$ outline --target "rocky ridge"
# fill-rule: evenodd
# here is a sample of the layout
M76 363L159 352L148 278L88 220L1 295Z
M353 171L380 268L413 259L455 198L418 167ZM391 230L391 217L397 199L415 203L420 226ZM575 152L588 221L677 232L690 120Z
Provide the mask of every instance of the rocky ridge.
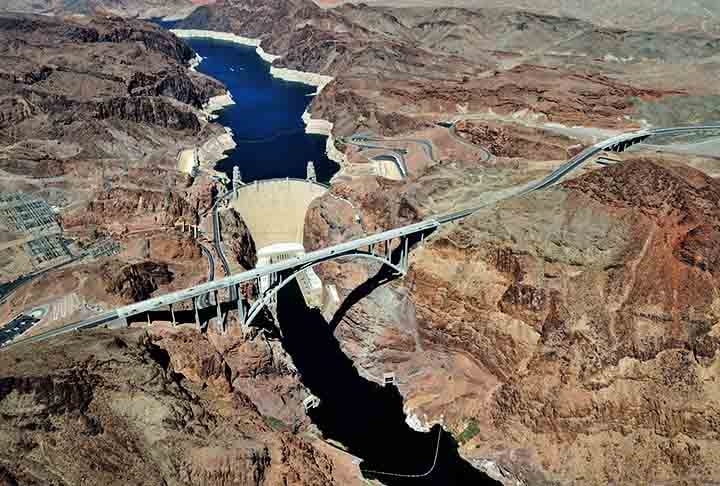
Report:
M119 295L126 303L131 303L148 299L152 294L162 284L169 284L172 280L172 274L168 269L167 265L157 264L153 262L142 262L142 263L127 265L119 269L114 269L106 267L103 278L107 281L106 290L111 293Z
M4 484L125 484L129 482L175 484L241 484L252 485L289 484L333 484L333 463L326 455L298 436L273 429L242 392L233 388L225 378L223 362L216 354L194 364L172 360L167 351L153 342L141 331L97 332L64 338L41 346L21 348L1 355L0 392L1 428L0 477ZM165 340L185 338L181 335Z
M345 350L359 366L378 376L387 368L413 378L401 387L408 408L420 422L444 415L448 426L464 443L464 454L480 464L490 460L531 484L690 482L717 477L714 382L716 369L714 278L714 182L687 168L645 160L591 175L545 194L506 203L442 232L412 256L413 268L407 280L373 290L358 303L348 299L326 312ZM682 64L682 57L708 57L714 42L704 34L663 37L656 33L623 33L567 19L528 14L490 15L479 9L374 9L363 5L323 11L310 2L225 2L198 10L182 26L229 31L261 39L267 51L285 54L277 65L334 75L338 77L312 105L313 115L333 120L340 135L368 129L387 136L434 128L434 122L449 115L488 110L571 124L629 127L637 99L654 100L684 93L676 84L646 81L647 66ZM521 181L547 170L522 160L508 162L499 152L500 160L485 165L473 160L439 160L400 184L369 177L337 182L332 195L318 200L307 216L306 247L312 249L356 235L409 222L481 196L490 187ZM274 357L275 349L261 341L218 337L212 349L191 339L176 344L175 361L204 384L248 383L248 393L264 410L282 411L290 422L299 403L297 379L290 364ZM327 264L320 272L346 298L378 268ZM31 105L18 101L6 116L22 119L33 114ZM169 208L163 187L155 187L153 207ZM665 48L637 60L644 43L656 42ZM137 111L121 108L110 113L124 124ZM484 41L461 31L503 33ZM30 83L47 75L42 70L21 76ZM270 396L290 390L290 406ZM165 130L180 119L167 111ZM216 353L234 360L218 366ZM584 33L576 40L565 36L576 29ZM142 80L134 92L141 97L146 93ZM527 44L539 49L524 53ZM193 96L176 94L192 103ZM57 162L46 169L60 171ZM213 449L205 457L222 455Z
M247 269L254 268L257 262L256 246L252 236L248 227L241 215L233 209L228 209L219 213L221 231L223 240L229 242L230 247L237 262Z
M312 116L334 122L336 135L347 135L357 130L369 129L388 136L412 129L409 123L427 123L428 114L492 111L508 114L524 111L547 117L550 121L571 124L585 123L610 127L629 126L625 116L635 113L634 99L652 100L685 93L664 83L656 88L642 78L640 66L661 63L680 67L689 58L710 58L714 53L712 37L701 33L629 32L609 29L576 19L505 10L473 8L394 8L348 5L324 10L308 0L294 0L269 4L261 2L222 2L199 8L179 24L181 28L216 30L261 39L264 50L283 55L274 65L329 75L336 78L312 104ZM298 28L290 28L282 18L298 18ZM660 46L649 52L647 45ZM699 76L711 76L707 70Z
M218 82L188 68L195 54L186 44L160 27L144 22L113 17L76 17L68 18L0 13L0 60L0 86L3 94L0 98L0 191L23 191L33 193L57 208L65 232L88 245L108 235L133 245L136 238L129 236L145 231L174 231L198 224L213 202L213 181L203 176L195 179L177 171L175 157L184 148L196 146L225 133L223 127L209 122L203 108L211 97L225 93L225 88ZM23 268L12 270L10 265L7 273L23 272Z
M146 18L161 17L169 15L174 16L190 13L196 5L204 2L200 0L140 0L129 2L118 2L114 0L87 0L80 2L69 2L65 0L41 0L37 1L19 0L7 0L0 8L10 12L28 13L48 15L69 15L122 16L132 18Z
M401 388L408 407L419 417L444 416L446 422L465 442L463 450L468 457L497 462L529 484L606 484L613 481L623 484L702 484L718 475L718 428L711 417L719 405L716 387L720 343L716 340L718 318L714 245L718 214L718 181L684 165L637 158L574 179L555 189L499 204L442 231L413 253L411 275L388 286L373 288L364 299L345 302L328 316L346 353L372 375L388 369L412 377ZM360 265L327 265L319 272L337 286L342 300L378 270ZM311 210L309 245L325 244L329 228L343 227L342 214L321 209L335 205L330 197ZM439 182L421 178L417 184L428 190ZM373 224L385 227L385 215ZM364 212L369 219L379 213Z

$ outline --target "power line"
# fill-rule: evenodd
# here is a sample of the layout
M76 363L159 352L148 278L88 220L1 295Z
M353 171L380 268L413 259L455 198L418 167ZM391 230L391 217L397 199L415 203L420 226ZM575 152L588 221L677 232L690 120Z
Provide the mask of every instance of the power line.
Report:
M419 478L428 476L432 473L436 466L439 453L440 440L442 435L443 428L439 426L438 431L438 436L436 446L436 450L434 458L433 463L429 470L424 473L420 474L404 474L387 472L372 470L365 469L359 468L363 474L368 473L397 477L414 478Z

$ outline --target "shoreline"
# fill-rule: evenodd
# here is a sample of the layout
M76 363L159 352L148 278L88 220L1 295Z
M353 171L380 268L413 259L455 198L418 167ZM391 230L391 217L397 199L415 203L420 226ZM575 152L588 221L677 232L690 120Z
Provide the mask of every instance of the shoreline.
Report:
M261 59L270 64L270 75L276 78L291 82L296 82L317 87L316 92L312 95L317 97L327 85L335 79L333 77L320 74L277 67L272 65L274 61L283 57L267 53L261 46L261 40L240 36L230 33L215 31L191 29L173 29L169 31L181 38L207 38L226 41L246 46L253 47ZM331 122L323 119L313 119L307 108L302 116L305 127L305 133L326 136L326 156L341 167L335 175L337 176L347 164L346 156L335 147L335 140L332 131L335 125ZM195 64L195 58L191 64L194 70L202 61L202 57L196 56L201 59ZM230 93L226 94L232 99ZM217 109L223 109L226 105Z
M195 57L189 61L189 67L190 71L197 72L197 67L201 64L204 59L200 55L196 53Z
M226 90L224 94L215 96L208 99L208 100L203 106L202 112L205 114L208 121L216 119L219 115L215 114L215 112L220 111L229 106L236 104L230 92Z
M335 145L335 140L332 131L334 127L333 123L324 119L313 119L307 110L302 114L302 119L305 124L305 133L310 134L321 135L326 137L326 156L340 166L340 170L332 177L330 181L343 172L343 170L347 165L347 160L345 154L339 151Z
M231 128L223 126L224 133L212 136L199 145L189 148L180 150L176 158L178 170L192 176L198 171L202 170L227 179L227 175L215 169L216 165L228 156L224 153L237 147ZM228 90L223 94L209 98L200 111L200 118L204 119L207 124L219 116L214 113L236 103ZM202 62L202 58L198 55L194 60L193 70Z
M215 167L218 163L226 158L225 152L233 149L237 146L231 128L223 126L225 132L206 139L202 144L189 148L180 150L176 158L178 170L192 176L201 170L209 172L216 176L227 178L226 174L216 170ZM226 89L223 94L215 96L209 98L200 111L200 118L208 123L218 118L217 112L236 103L230 92ZM189 69L194 72L198 72L197 68L204 61L203 57L196 53L195 57L189 61Z
M265 61L271 64L277 59L281 58L282 56L273 55L266 52L261 46L261 40L236 35L231 33L215 31L192 29L170 29L170 32L180 38L207 38L226 41L255 48L257 54Z

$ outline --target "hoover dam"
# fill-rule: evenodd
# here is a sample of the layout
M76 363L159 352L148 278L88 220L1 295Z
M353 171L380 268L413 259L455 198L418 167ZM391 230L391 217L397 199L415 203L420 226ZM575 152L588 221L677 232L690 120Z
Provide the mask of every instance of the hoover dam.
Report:
M243 217L259 250L278 244L294 243L302 245L304 228L305 215L312 201L326 192L328 187L314 181L288 178L257 181L240 187L230 205L235 210Z
M258 249L258 268L306 254L303 243L305 216L312 201L326 192L328 187L314 180L314 169L308 169L308 180L286 178L255 181L251 184L237 187L229 206L241 215L246 223ZM322 282L312 269L306 269L300 276L298 280L307 305L313 307L321 307L323 299L323 287ZM267 290L271 285L270 280L266 277L261 280L261 291Z

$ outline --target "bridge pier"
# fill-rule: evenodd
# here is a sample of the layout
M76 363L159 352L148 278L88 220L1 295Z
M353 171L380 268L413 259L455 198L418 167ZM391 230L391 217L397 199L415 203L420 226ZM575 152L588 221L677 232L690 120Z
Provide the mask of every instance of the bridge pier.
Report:
M227 333L229 314L234 314L236 307L238 319L244 334L252 321L266 307L275 318L279 288L290 280L297 279L302 287L307 278L306 272L318 263L336 258L355 257L362 257L377 261L389 266L394 270L396 276L405 276L409 268L409 255L412 241L424 241L425 234L433 231L443 222L432 221L428 223L414 225L401 232L393 230L379 237L370 237L358 240L352 247L345 246L322 252L310 259L299 259L277 269L269 269L264 272L255 270L228 277L221 287L214 285L193 289L193 298L179 292L170 299L154 302L152 306L145 305L140 308L135 304L127 315L141 316L145 312L148 325L152 325L152 319L148 310L168 307L173 326L177 326L178 322L174 307L180 301L192 300L192 308L197 328L200 332L207 331L214 321L218 333ZM227 303L231 307L223 312L221 296L225 296L224 291L231 297ZM205 322L201 321L200 310L210 313ZM215 317L211 312L214 304ZM244 295L244 291L249 292L249 296Z
M404 258L402 265L403 269L406 273L409 265L409 238L405 237L403 242L404 246L403 256Z
M237 306L239 319L240 323L243 328L246 326L247 311L245 306L245 302L240 296L237 301Z
M197 297L193 297L192 300L195 322L198 330L201 330L201 326L198 307Z
M121 317L107 324L107 328L110 329L121 329L130 328L129 323L127 317Z
M221 333L225 332L223 319L222 314L219 297L217 289L214 293L216 309L216 314L217 318L216 325L217 330Z
M228 288L230 300L231 302L239 298L240 294L239 293L239 285L234 285Z
M409 257L409 238L403 236L400 241L400 249L399 260L397 265L400 269L402 275L405 275L408 269ZM392 261L392 257L388 257L389 260Z

